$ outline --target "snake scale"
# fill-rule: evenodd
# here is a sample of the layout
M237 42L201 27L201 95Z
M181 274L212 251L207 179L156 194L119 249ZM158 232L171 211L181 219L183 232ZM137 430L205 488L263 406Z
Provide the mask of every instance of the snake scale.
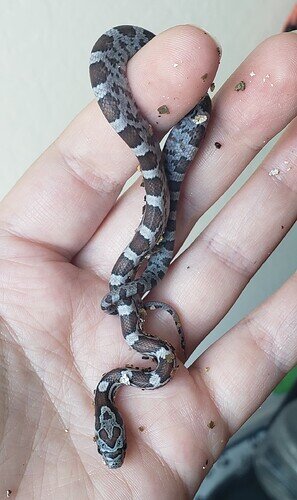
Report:
M133 97L126 74L127 64L131 57L155 36L141 27L131 26L120 26L111 29L101 36L92 49L90 60L90 77L93 90L103 115L122 139L131 149L137 158L141 169L145 191L145 205L141 221L132 240L122 253L114 265L109 282L109 292L102 301L101 306L108 314L119 314L123 336L128 344L145 358L153 360L156 364L156 368L117 368L104 375L98 384L95 393L95 439L99 453L108 467L112 469L120 467L123 463L127 446L123 420L114 403L115 394L122 385L129 385L145 389L156 389L166 384L178 366L174 349L169 343L146 332L144 326L144 314L147 309L164 309L172 315L180 334L182 347L184 347L184 339L178 315L170 306L160 302L143 302L143 296L163 278L173 257L176 226L176 215L181 186L188 166L193 158L204 135L209 119L211 107L211 100L207 94L170 132L162 152L158 142L154 135L153 128L141 114ZM147 266L138 277L137 271L146 258Z

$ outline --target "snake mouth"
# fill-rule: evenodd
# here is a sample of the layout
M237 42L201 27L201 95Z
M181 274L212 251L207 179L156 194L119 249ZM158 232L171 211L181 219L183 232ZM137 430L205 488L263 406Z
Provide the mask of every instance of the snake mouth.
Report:
M116 469L122 466L123 462L124 462L125 454L126 449L121 449L116 452L112 453L107 453L102 456L103 461L108 468L111 469Z

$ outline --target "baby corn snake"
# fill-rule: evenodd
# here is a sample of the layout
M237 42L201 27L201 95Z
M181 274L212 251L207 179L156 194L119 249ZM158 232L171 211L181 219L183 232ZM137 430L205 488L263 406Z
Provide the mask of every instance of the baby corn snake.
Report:
M153 131L152 125L142 116L132 95L126 73L127 64L134 54L153 38L153 34L142 28L134 26L120 26L111 29L101 36L92 49L90 60L90 77L93 90L103 115L122 139L132 150L139 162L146 194L143 216L132 240L119 257L113 268L109 282L110 291L102 301L101 306L108 314L119 314L123 336L128 344L144 357L156 362L156 369L117 368L104 375L99 382L95 391L95 439L99 453L109 468L119 468L123 463L127 447L123 420L114 403L115 394L122 385L129 385L145 389L156 389L166 384L177 367L177 362L174 348L167 342L146 332L144 328L144 310L161 308L172 315L180 334L182 347L184 347L184 339L178 315L171 307L161 302L143 302L143 296L163 278L173 257L176 226L177 207L182 183L188 166L194 157L206 131L211 109L211 101L207 93L193 109L172 128L162 152ZM135 276L145 258L148 264L140 276Z

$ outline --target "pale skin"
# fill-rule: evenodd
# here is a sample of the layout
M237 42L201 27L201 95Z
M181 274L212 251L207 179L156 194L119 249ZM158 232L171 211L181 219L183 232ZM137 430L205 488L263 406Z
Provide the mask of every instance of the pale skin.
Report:
M101 498L154 498L171 499L192 498L200 483L232 435L261 404L285 374L296 364L297 296L296 275L213 345L187 370L181 362L173 380L165 387L150 392L128 387L119 392L117 402L126 423L128 447L125 463L119 470L109 471L102 462L92 439L94 423L93 391L103 373L131 362L140 366L139 356L129 349L121 335L119 318L102 313L100 306L113 264L138 225L144 193L139 180L117 201L121 188L137 167L136 159L106 121L94 101L76 117L66 130L31 167L0 205L1 353L1 382L0 455L1 499L9 489L13 498ZM282 137L247 183L172 267L161 284L149 297L170 303L180 314L186 337L188 356L229 310L249 280L286 234L296 219L297 155L297 38L295 33L285 33L266 40L247 58L218 92L214 101L213 116L203 147L191 167L183 186L178 222L177 248L181 245L198 218L220 197L267 141L289 124ZM143 112L161 136L199 100L215 77L219 61L216 43L202 31L192 26L178 26L156 37L129 62L128 75L134 95ZM166 313L150 312L147 330L172 342L183 361L174 326ZM156 109L165 102L171 113L158 118ZM246 81L246 89L237 93L233 87L241 80ZM268 175L275 168L279 169L278 175ZM214 145L215 141L223 144L219 150Z

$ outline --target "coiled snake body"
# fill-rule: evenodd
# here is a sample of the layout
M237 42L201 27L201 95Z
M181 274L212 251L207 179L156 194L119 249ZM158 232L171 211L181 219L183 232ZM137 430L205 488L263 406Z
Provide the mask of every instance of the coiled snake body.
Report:
M90 60L90 75L92 87L101 110L110 124L136 155L140 164L146 196L143 216L132 240L120 256L113 268L109 283L110 291L103 300L101 306L107 313L119 315L124 338L129 345L143 356L154 360L158 366L154 369L117 368L104 375L97 386L95 393L95 438L99 452L109 468L121 467L125 456L126 444L124 424L121 416L114 404L115 394L121 385L130 385L145 389L155 389L167 384L177 366L174 348L168 343L145 332L143 314L146 309L162 308L172 315L181 337L181 343L184 348L184 340L178 316L171 307L161 302L143 302L142 297L148 291L165 275L173 256L176 225L176 214L181 185L186 172L187 167L193 158L204 135L209 118L211 103L208 95L173 128L167 140L162 153L151 126L140 113L132 95L126 74L128 60L155 35L142 28L133 26L119 26L108 31L98 39L93 48ZM146 257L148 261L147 266L140 277L136 278L137 269Z

